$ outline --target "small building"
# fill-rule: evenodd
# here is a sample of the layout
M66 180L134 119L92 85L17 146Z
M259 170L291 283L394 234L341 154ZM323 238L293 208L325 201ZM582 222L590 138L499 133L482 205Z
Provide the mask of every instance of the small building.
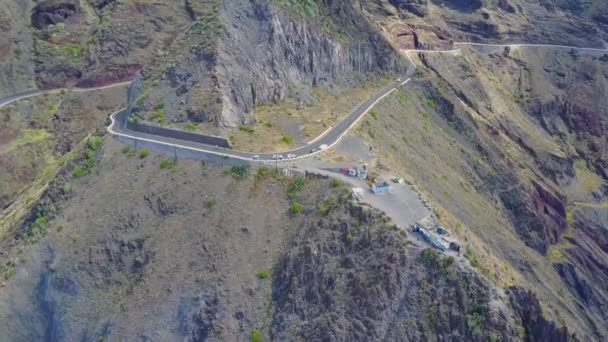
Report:
M372 191L376 194L382 193L386 193L389 191L390 187L389 183L385 180L380 178L376 178L372 184Z
M357 201L361 201L363 199L365 192L364 188L356 187L354 188L352 188L352 193L353 199Z

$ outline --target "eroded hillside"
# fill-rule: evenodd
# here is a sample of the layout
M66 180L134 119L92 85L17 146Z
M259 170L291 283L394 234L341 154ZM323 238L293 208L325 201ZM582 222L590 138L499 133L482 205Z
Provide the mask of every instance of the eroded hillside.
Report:
M606 195L605 156L602 151L606 143L606 116L603 96L605 92L606 62L603 54L581 54L565 50L484 48L463 50L459 55L420 55L421 77L380 105L378 119L369 118L358 131L377 148L377 161L410 176L420 189L436 200L438 218L457 228L466 239L471 239L469 259L476 259L480 271L499 284L523 284L536 290L548 308L546 314L577 331L580 337L601 339L606 333L604 324L607 293L602 285L606 278L605 265L606 253L604 239L606 229L604 225ZM495 258L507 262L502 265Z
M497 338L508 340L552 338L559 341L567 338L566 332L545 321L534 297L522 289L499 290L465 264L413 245L381 213L351 204L348 188L330 186L330 181L299 178L287 179L264 167L246 172L239 168L222 169L192 161L181 161L167 168L162 156L133 154L113 139L106 139L95 152L92 173L76 179L68 170L60 175L36 207L36 215L22 222L14 237L3 242L4 260L13 269L0 291L0 325L7 340L122 339L242 340L254 335L275 339L324 339L339 340L396 338L397 334L414 339L464 338L478 340ZM290 200L302 204L298 212L289 209ZM328 209L317 206L322 201Z
M0 110L0 236L0 328L7 340L240 340L261 338L276 340L526 340L530 341L605 340L608 335L608 161L606 156L608 55L601 52L532 47L463 47L453 42L549 43L602 48L608 39L608 8L603 1L443 0L311 0L195 1L21 0L0 2L0 78L0 96L32 88L91 87L136 78L128 93L122 88L81 94L66 92L19 101ZM417 246L382 213L354 205L349 198L349 189L332 181L282 177L267 169L228 168L163 156L104 137L107 116L127 101L135 113L132 119L231 136L248 148L282 148L330 127L366 94L373 94L383 81L403 77L410 64L403 49L461 49L449 54L407 53L418 68L411 81L379 103L352 132L373 157L372 169L404 176L432 206L435 218L462 240L464 259L452 259ZM292 136L287 134L297 123L306 127Z

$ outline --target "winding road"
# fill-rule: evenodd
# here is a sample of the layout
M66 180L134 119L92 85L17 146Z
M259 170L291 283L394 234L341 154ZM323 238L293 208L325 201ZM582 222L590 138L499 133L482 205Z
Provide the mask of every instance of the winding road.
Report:
M272 162L276 161L275 156L280 155L286 160L295 160L309 157L328 149L337 144L348 132L354 126L379 102L394 91L400 86L409 82L416 68L408 53L441 53L452 54L460 52L460 48L450 50L402 50L411 66L403 77L398 79L385 87L368 99L359 105L340 122L309 143L294 149L277 153L255 152L245 152L183 140L139 132L128 129L126 123L128 119L128 114L126 109L119 110L110 116L111 123L107 129L111 135L177 149L182 149L210 155L214 155L248 161ZM65 88L42 91L35 89L29 90L0 99L0 108L16 101L36 96L58 93L65 91L85 92L129 85L132 81L128 81L94 88ZM608 49L577 47L561 45L541 44L489 44L462 42L454 42L453 46L492 47L526 47L559 48L595 52L608 52ZM293 157L288 159L289 154Z

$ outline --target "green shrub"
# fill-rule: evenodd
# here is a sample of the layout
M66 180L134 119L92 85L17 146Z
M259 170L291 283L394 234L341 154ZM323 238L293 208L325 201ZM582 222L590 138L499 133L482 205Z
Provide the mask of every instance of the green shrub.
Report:
M256 275L258 279L265 279L269 278L269 272L267 270L263 269L263 270L258 271Z
M149 150L145 148L144 148L140 150L139 156L142 160L143 159L149 156Z
M253 342L261 342L261 335L260 331L256 328L254 328L251 332L250 337L250 341Z
M484 319L480 314L476 312L471 312L473 313L467 314L467 317L466 324L469 329L473 335L480 335L483 330L484 323Z
M471 266L476 267L474 268L479 268L480 264L480 263L476 255L473 251L468 245L465 250L464 257L470 262Z
M340 180L336 178L332 178L330 183L332 188L337 188L343 185L343 182Z
M29 237L34 237L44 232L49 222L47 218L41 213L37 213L37 215L36 219L30 226Z
M81 166L77 166L72 172L72 174L75 178L79 178L85 175L85 171Z
M156 110L151 117L152 120L156 120L158 123L162 125L163 124L166 122L166 114L165 110L161 108L161 109Z
M288 135L283 135L282 137L282 141L287 144L292 144L294 140L294 138L292 136Z
M446 272L455 262L455 261L454 257L450 256L446 257L439 260L439 265L438 263L439 268L442 272Z
M349 232L346 237L346 240L347 244L351 245L352 244L354 239L353 235Z
M11 279L14 275L16 272L15 264L11 261L7 261L1 268L0 266L0 270L3 274L5 280L7 281Z
M329 213L331 209L330 204L327 200L320 202L317 207L319 212L322 216L327 216Z
M427 106L433 109L436 109L437 107L436 103L433 99L427 101Z
M95 151L97 151L103 144L103 138L99 136L91 136L87 141L87 147L92 150Z
M122 153L125 154L129 153L130 151L130 146L124 146L121 150Z
M250 165L246 164L241 164L233 166L232 166L229 171L230 174L236 179L243 179L248 174L250 167Z
M297 203L293 203L290 208L290 212L293 214L299 214L301 211L301 204L296 202Z
M251 126L245 124L241 124L239 127L239 130L245 132L250 133L254 133L255 131L255 129Z
M376 111L375 110L371 110L369 113L374 119L378 119L378 115Z
M160 162L160 168L163 169L174 169L177 165L177 160L175 159L165 159Z
M288 199L292 200L292 201L296 199L297 193L302 189L305 184L305 178L301 176L296 176L293 180L289 186L287 190Z
M156 111L160 111L158 110L164 109L164 105L163 103L159 103L157 104L152 108Z
M439 256L432 248L426 248L417 256L416 260L424 265L429 268L434 268L437 263Z
M189 122L184 125L184 130L189 131L195 131L197 129L197 125L192 122Z
M206 205L209 209L210 208L216 205L217 204L217 200L215 198L211 198L207 200Z

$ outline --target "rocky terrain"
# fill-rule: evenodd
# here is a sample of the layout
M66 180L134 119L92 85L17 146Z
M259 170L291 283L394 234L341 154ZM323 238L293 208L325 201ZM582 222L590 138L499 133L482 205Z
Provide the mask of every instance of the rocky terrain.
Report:
M457 41L550 43L603 48L608 40L608 7L603 1L493 0L311 0L195 1L21 0L0 2L0 72L0 97L30 88L88 87L136 78L126 99L124 88L82 96L66 92L20 102L0 110L0 237L0 329L8 341L47 340L346 340L601 341L608 337L608 162L605 151L608 137L608 54L565 49L464 47L458 54L410 54L418 69L411 82L383 100L352 133L364 138L373 156L372 168L406 177L433 207L435 219L453 231L463 243L464 258L453 259L412 244L383 213L351 204L346 189L327 180L287 179L266 169L226 168L156 155L129 147L103 135L104 119L127 100L136 120L223 133L244 124L256 129L255 110L264 105L281 102L313 107L321 100L312 89L350 88L374 79L401 77L409 64L401 49L452 49Z
M181 161L172 169L159 168L162 157L150 156L143 159L123 151L123 145L108 138L95 153L95 165L90 175L75 179L69 171L61 174L36 206L34 216L24 220L15 233L18 239L6 239L1 246L14 273L0 290L0 325L6 340L161 340L244 340L255 334L278 340L340 340L395 339L401 335L413 340L463 338L482 341L491 338L509 340L537 339L567 340L567 332L546 321L534 296L521 289L498 290L464 264L406 242L404 233L399 231L380 212L351 205L349 195L342 187L332 188L329 180L285 179L264 168L244 174L190 161ZM300 213L289 213L290 200L302 204Z

